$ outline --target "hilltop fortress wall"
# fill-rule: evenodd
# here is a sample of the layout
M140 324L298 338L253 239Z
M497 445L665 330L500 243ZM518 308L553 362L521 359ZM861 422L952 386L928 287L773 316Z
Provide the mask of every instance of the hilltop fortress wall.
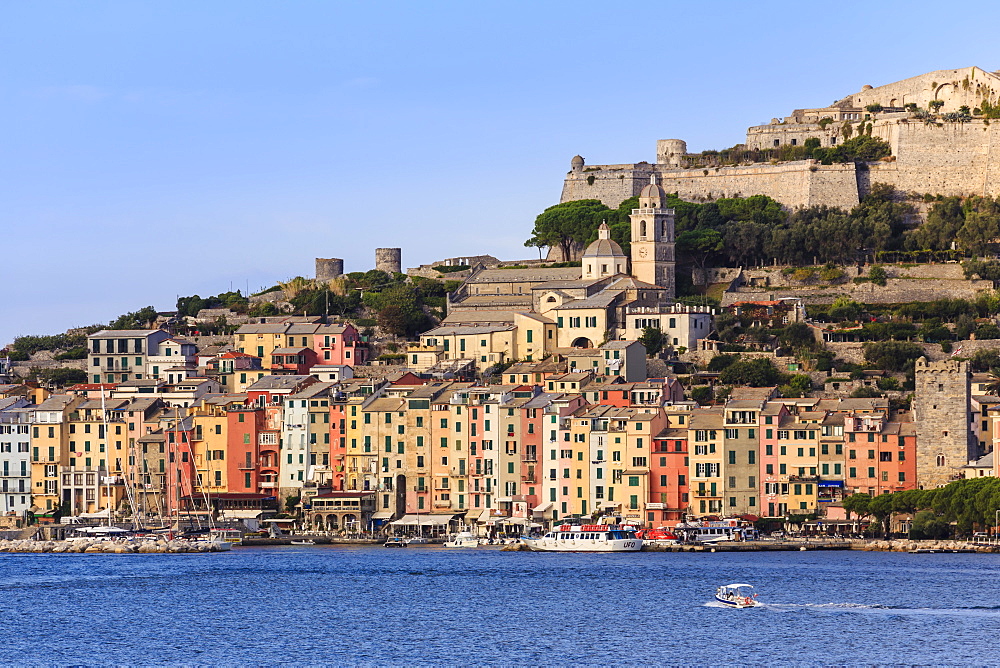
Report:
M668 192L676 192L681 199L696 201L714 200L719 198L765 194L791 208L819 203L850 208L859 201L858 182L854 164L838 165L820 165L811 159L773 165L761 164L695 169L672 169L646 163L631 165L607 165L590 168L586 171L570 171L564 183L561 202L583 199L598 199L612 209L630 197L638 195L643 186L649 183L651 174L657 174L657 182Z
M645 163L584 167L568 172L564 183L561 202L583 199L599 199L608 207L616 207L624 200L637 194L655 172L658 182L669 192L677 192L681 200L700 201L737 196L766 195L791 208L824 204L848 209L856 205L873 183L886 183L906 192L950 195L1000 195L1000 121L974 120L966 122L925 123L919 119L897 118L874 120L872 134L888 141L893 149L890 161L880 161L858 169L853 163L824 165L812 160L705 168L677 168L670 165Z
M683 167L694 162L682 140L659 140L656 163L587 166L578 155L565 179L561 200L598 199L611 208L636 195L655 173L667 192L676 192L684 200L702 201L734 196L767 195L791 208L824 204L846 208L856 205L874 183L886 183L905 193L955 195L1000 195L1000 120L973 119L966 122L918 119L901 105L913 103L924 109L933 99L942 102L941 113L956 112L963 105L974 107L978 101L997 100L1000 76L977 68L933 72L876 88L868 86L827 108L794 110L791 116L748 129L745 146L749 150L804 144L806 139L817 138L822 147L835 146L871 123L871 134L889 142L893 152L889 158L865 165L846 164L822 165L812 159L780 163L766 162L720 167ZM868 112L867 104L882 104L883 112Z
M886 183L906 192L941 194L946 196L975 194L995 197L1000 194L1000 121L976 120L965 122L926 123L920 120L901 118L874 123L872 134L890 142L895 161L871 164L870 183Z

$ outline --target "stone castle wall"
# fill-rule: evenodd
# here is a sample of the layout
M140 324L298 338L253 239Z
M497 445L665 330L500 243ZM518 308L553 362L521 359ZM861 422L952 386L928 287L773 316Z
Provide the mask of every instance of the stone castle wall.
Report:
M854 278L867 275L871 267L843 266L845 277L841 281L831 284L815 279L808 282L799 282L784 274L781 267L742 270L736 289L729 288L722 296L721 305L726 306L739 301L796 297L808 304L830 304L838 297L845 296L863 303L898 303L920 301L933 301L946 298L973 300L981 291L993 288L993 281L965 279L962 267L957 262L931 265L902 266L898 265L882 265L888 276L887 285L881 286L870 283L853 283ZM716 270L711 278L728 277L726 282L733 282L732 269Z
M889 142L896 160L892 162L882 162L871 165L869 178L872 183L886 183L906 192L940 194L948 196L974 194L995 196L1000 195L1000 121L975 120L964 123L950 122L929 124L915 119L900 119L892 122L875 122L872 134Z
M665 166L648 164L603 166L571 171L565 180L561 202L583 199L598 199L613 209L630 197L638 195L642 187L650 182L650 174L657 174L657 182L668 192L676 192L681 199L696 201L708 201L720 198L764 194L791 208L821 204L850 208L857 204L859 197L856 170L854 164L820 165L810 160L777 164L762 164L696 169L670 169Z
M791 208L824 204L848 209L855 206L874 183L886 183L904 192L965 196L971 194L1000 196L1000 121L974 120L964 123L953 122L929 123L920 120L894 115L872 121L872 135L890 142L893 157L858 169L852 164L822 165L810 160L774 164L768 163L724 167L683 169L664 164L644 163L594 166L575 168L566 175L560 202L597 198L610 207L617 207L622 201L637 194L654 173L665 190L690 201L704 201L727 197L764 194ZM800 140L801 125L769 127L775 137L782 136L783 128Z
M794 297L802 299L806 304L831 304L838 296L845 296L862 303L883 304L934 301L940 299L973 299L983 290L993 288L993 281L906 279L895 279L889 278L885 287L869 283L844 283L828 286L822 285L751 287L745 285L733 292L725 292L721 301L721 306L727 306L735 302L747 300L778 299Z

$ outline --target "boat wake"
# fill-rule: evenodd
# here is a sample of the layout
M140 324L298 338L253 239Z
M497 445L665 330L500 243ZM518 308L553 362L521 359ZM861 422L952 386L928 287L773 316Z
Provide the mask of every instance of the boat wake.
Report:
M827 603L823 604L813 603L800 604L764 603L762 608L779 613L805 611L894 615L931 615L1000 617L1000 606L975 606L952 608L915 607L881 605L877 604L872 605L853 603Z

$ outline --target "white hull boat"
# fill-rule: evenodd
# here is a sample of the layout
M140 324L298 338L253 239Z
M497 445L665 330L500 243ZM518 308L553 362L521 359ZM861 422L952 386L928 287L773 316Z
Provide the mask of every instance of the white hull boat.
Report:
M521 542L533 551L576 552L633 552L642 550L643 540L637 537L635 531L627 527L620 528L612 525L583 525L579 526L563 525L538 538L522 538Z
M446 547L472 548L479 547L479 539L470 532L461 532L450 537L443 545Z
M715 595L716 601L727 607L739 609L757 607L763 605L755 599L757 595L753 592L753 585L736 583L722 586L718 588Z

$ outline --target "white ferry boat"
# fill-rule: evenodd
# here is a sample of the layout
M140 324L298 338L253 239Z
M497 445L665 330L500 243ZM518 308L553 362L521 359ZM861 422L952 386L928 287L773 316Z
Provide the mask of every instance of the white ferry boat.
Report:
M631 552L641 550L644 541L636 536L635 527L610 525L560 525L539 538L521 538L522 543L534 551L600 552Z

